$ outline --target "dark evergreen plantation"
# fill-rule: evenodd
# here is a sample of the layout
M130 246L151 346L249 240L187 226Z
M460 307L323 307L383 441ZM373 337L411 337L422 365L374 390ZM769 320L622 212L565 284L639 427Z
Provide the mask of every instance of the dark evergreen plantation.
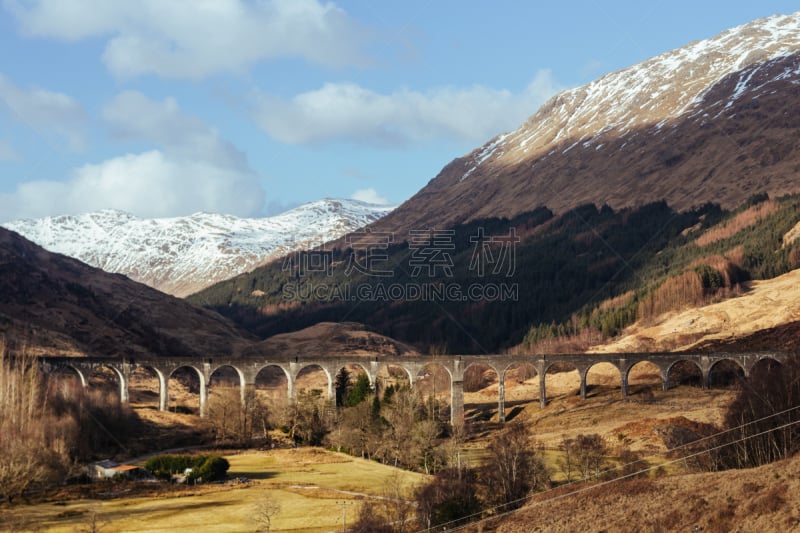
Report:
M695 305L737 293L745 280L774 277L800 265L797 243L784 243L784 237L800 219L800 196L788 196L772 201L765 195L757 195L735 210L726 211L710 203L686 212L676 212L663 201L617 212L606 206L584 205L558 216L542 207L510 219L490 218L461 225L444 232L425 230L407 235L363 235L349 247L296 254L190 296L189 301L214 309L261 337L297 330L321 321L354 321L366 323L379 332L427 350L467 353L495 352L521 345L523 349L537 350L542 341L555 338L582 338L614 335L633 321L688 304Z

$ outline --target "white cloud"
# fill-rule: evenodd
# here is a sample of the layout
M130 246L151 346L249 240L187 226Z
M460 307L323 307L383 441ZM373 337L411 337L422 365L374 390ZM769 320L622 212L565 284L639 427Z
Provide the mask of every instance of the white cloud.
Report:
M66 142L68 150L77 151L85 148L84 130L86 121L86 113L80 103L65 94L46 90L39 88L22 89L6 77L0 74L0 110L5 108L6 112L17 121L35 130L46 139L50 139L53 134Z
M236 171L211 165L206 162L176 159L157 149L138 154L131 154L114 158L98 164L89 164L76 169L69 181L37 181L18 184L16 192L0 194L0 212L5 220L61 214L73 214L107 208L119 209L144 217L157 217L170 216L202 210L247 216L260 209L263 203L263 193L256 183Z
M113 74L122 77L154 74L167 78L202 78L219 72L240 71L260 61L284 57L297 57L316 64L334 67L365 64L366 60L361 51L364 32L344 11L332 3L322 3L317 0L266 0L255 2L240 0L141 0L134 2L102 0L7 0L5 6L17 19L23 32L29 35L73 41L94 37L109 37L102 59Z
M199 211L219 212L243 216L248 216L258 212L264 205L264 193L244 154L218 136L217 132L198 119L181 111L174 99L156 101L136 92L129 91L120 94L104 107L103 116L113 134L119 138L155 144L159 148L136 154L129 154L77 168L65 182L45 180L21 183L13 193L0 194L0 212L5 219L79 213L106 208L120 209L144 217L176 216Z
M113 135L122 140L143 141L156 144L165 147L170 154L190 159L201 159L219 166L234 168L244 172L249 171L246 156L230 143L221 138L215 130L196 117L184 113L173 98L167 98L162 101L155 101L136 91L124 91L114 98L103 108L103 117L110 128Z
M13 147L8 143L0 138L0 161L11 161L19 159L19 155Z
M510 91L479 86L463 89L445 87L423 93L404 89L390 94L381 94L352 83L327 83L320 89L300 94L287 101L261 92L253 97L255 118L261 128L272 137L283 142L296 144L343 140L392 146L439 139L480 142L517 126L551 96L562 89L555 81L549 70L541 70L522 93L513 95Z
M380 195L374 188L358 189L351 194L351 199L374 204L385 205L391 204L386 197Z

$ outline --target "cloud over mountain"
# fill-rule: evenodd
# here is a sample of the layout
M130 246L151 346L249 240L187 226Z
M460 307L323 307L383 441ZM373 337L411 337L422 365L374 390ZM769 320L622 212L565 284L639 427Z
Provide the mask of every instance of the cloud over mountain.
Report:
M282 142L297 144L341 141L392 146L399 146L433 140L480 141L512 128L561 88L548 70L540 70L523 92L516 94L504 89L495 89L478 85L467 88L442 87L423 92L403 89L390 93L380 93L353 83L326 83L321 88L296 95L288 100L262 92L253 97L254 114L259 125L270 136Z
M5 220L27 217L38 217L53 213L72 214L106 208L120 209L145 217L171 216L201 211L210 211L245 216L258 212L263 206L265 194L255 173L249 166L245 155L198 118L182 112L174 99L153 100L138 92L128 91L118 95L104 107L103 117L113 135L122 141L142 142L158 147L139 153L132 153L77 167L67 181L41 180L21 183L13 193L0 194L0 209Z

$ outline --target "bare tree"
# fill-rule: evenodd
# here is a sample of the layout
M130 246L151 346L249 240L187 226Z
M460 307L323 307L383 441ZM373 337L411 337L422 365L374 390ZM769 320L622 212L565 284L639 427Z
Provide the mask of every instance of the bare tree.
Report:
M608 453L608 448L604 439L599 434L580 434L573 440L572 452L574 456L578 471L583 479L598 478L605 468L607 462L606 457Z
M252 442L255 431L261 432L264 438L268 440L269 420L269 409L265 401L261 400L253 389L249 388L242 394L237 387L221 387L210 403L209 418L216 432L216 438L218 442L230 442L248 445Z
M565 435L559 445L559 449L562 453L560 457L557 459L557 463L563 474L565 475L568 482L572 481L572 476L573 472L576 468L575 459L575 439L570 438Z
M482 470L482 478L487 490L487 500L492 504L515 508L521 506L530 491L544 488L550 481L548 472L531 437L527 425L519 420L509 424L503 431L493 438L488 447L489 458Z
M265 490L255 507L252 519L256 523L258 532L269 533L272 526L273 519L281 512L281 504L273 498L268 491Z
M379 499L367 502L362 505L357 516L355 523L347 528L347 532L366 533L406 533L417 530L414 526L415 508L415 503L409 499L409 491L404 482L402 474L398 471L388 479L383 488L383 495Z
M68 461L66 446L54 436L48 436L47 412L44 406L42 380L35 358L21 355L12 361L0 344L0 496L5 496L9 501L25 492L31 485L52 480L54 476L62 472Z

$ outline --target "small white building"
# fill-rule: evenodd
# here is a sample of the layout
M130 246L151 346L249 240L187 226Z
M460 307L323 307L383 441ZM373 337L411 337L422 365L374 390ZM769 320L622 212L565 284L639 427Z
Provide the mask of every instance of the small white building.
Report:
M139 466L131 465L122 465L110 460L104 460L94 463L90 468L90 475L95 478L100 479L109 479L118 476L123 476L130 479L140 479L148 477L147 472Z

